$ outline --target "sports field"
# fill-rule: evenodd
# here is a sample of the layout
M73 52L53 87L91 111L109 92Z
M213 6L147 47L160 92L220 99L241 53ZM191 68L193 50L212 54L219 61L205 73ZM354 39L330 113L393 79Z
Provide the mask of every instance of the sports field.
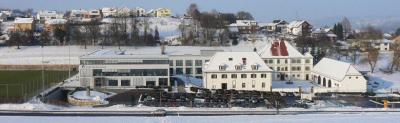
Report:
M17 99L24 98L24 97L28 98L33 96L41 92L43 87L42 85L43 85L45 89L51 87L51 86L68 78L68 71L45 71L44 74L44 84L43 84L42 77L42 71L40 70L30 70L26 71L0 71L0 100ZM75 72L71 72L71 76L75 74Z

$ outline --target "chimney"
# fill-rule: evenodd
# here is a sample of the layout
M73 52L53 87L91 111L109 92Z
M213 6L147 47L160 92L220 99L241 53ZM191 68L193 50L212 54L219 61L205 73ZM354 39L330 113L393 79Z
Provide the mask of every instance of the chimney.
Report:
M242 58L243 65L246 65L247 61L246 58Z

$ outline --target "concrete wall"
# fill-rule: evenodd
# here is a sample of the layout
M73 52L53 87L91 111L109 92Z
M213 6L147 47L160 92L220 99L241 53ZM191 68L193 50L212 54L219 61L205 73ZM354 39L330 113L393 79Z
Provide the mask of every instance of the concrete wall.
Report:
M226 83L227 85L227 89L244 90L251 90L266 91L270 91L272 84L272 76L271 72L266 72L258 71L256 72L245 72L247 73L241 72L226 72L222 73L210 72L204 73L204 81L203 85L205 88L212 89L222 89L222 83ZM213 73L217 75L217 79L214 79L211 77ZM241 78L241 74L247 74L247 78ZM267 74L267 78L261 78L261 74ZM237 74L237 78L231 78L232 73L233 74ZM227 78L221 78L222 74L227 74ZM257 78L251 78L251 74L256 74ZM263 88L261 83L265 83L265 87ZM245 83L245 87L243 89L242 84Z

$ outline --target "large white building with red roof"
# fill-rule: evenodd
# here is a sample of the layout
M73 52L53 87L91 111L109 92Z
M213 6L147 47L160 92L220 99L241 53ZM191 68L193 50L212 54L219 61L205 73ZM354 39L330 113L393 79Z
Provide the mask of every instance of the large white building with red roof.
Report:
M282 41L276 40L277 41L273 41L265 46L259 53L260 57L263 59L267 66L268 66L273 70L274 70L273 76L273 80L281 81L298 80L311 80L311 71L313 67L313 57L308 53L303 54L299 52L299 51L286 41Z

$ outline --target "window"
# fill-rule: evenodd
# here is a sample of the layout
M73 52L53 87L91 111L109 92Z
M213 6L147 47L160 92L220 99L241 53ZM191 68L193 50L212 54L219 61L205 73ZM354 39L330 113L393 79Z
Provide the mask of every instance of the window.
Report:
M173 70L174 72L173 68L171 68L169 69L170 75L171 77L173 74Z
M176 60L176 66L183 66L183 60Z
M289 63L288 62L287 58L286 60L285 58L285 64Z
M228 58L229 61L232 61L234 59L232 58Z
M277 64L280 64L280 59L277 59Z
M227 78L227 74L223 74L222 73L221 78L226 79Z
M288 71L288 66L287 68L286 66L284 71Z
M224 70L227 68L223 65L220 65L219 68L219 70L223 71Z
M297 63L301 63L301 59L297 59Z
M258 65L251 65L252 70L258 70Z
M202 74L202 68L196 68L196 74Z
M351 77L348 78L351 79Z
M192 74L192 68L186 68L185 70L186 74Z
M251 78L256 78L258 76L255 74L251 74Z
M176 68L176 73L177 75L182 74L183 74L183 68Z
M231 78L237 78L237 74L231 74Z
M355 78L358 79L358 77Z
M217 79L217 75L216 74L212 74L211 77L213 79Z
M242 83L242 88L245 88L246 86L246 84L244 83Z
M241 70L241 66L239 65L235 65L235 69L237 70Z
M265 88L265 82L262 82L262 88Z
M236 88L236 81L234 81L236 80L232 81L232 88Z
M121 86L130 86L130 80L121 80Z
M159 86L168 86L168 78L159 78L158 83L159 81Z
M299 71L301 71L301 67L298 66L297 69Z
M306 58L305 63L310 63L310 61L311 60L307 59Z
M277 67L277 71L280 71L280 67Z
M192 66L193 65L193 61L191 60L186 60L185 63L186 66Z
M195 60L195 66L202 66L202 60Z
M241 74L241 78L247 78L247 74Z
M273 59L269 60L269 64L273 64L273 60L271 60Z
M265 74L261 74L261 78L266 78L267 75Z
M296 67L292 67L291 69L292 71L296 71Z
M172 66L173 66L173 60L169 60L169 65Z
M118 80L108 80L108 86L118 86Z
M305 69L307 71L311 70L310 69L310 67L306 66Z

